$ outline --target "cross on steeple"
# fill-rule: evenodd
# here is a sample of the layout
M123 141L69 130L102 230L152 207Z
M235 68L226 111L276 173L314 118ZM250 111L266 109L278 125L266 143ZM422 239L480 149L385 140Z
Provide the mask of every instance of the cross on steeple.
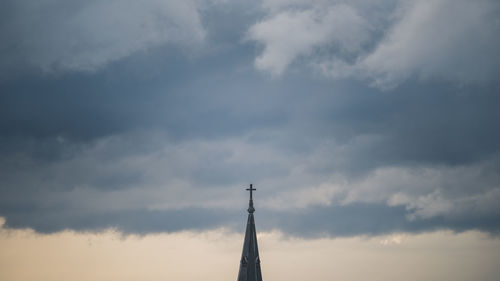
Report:
M253 188L253 184L250 184L250 188L245 189L248 191L250 191L250 200L253 200L253 195L252 191L253 191L257 190Z
M253 191L257 190L255 189L254 189L252 184L250 184L250 188L245 189L248 191L250 191L250 196L248 212L251 213L253 213L255 210L253 206Z

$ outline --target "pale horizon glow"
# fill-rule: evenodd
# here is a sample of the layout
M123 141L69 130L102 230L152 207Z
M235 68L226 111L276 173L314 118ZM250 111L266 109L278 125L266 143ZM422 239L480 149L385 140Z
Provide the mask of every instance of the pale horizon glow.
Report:
M111 229L98 233L66 231L50 234L39 234L30 229L7 229L1 226L0 234L0 280L15 281L35 280L39 281L144 280L176 280L180 281L205 280L231 281L236 279L243 238L243 234L220 229L201 232L180 232L143 235L124 235ZM420 234L396 234L370 237L328 238L307 239L287 237L279 232L259 232L258 236L262 262L263 278L269 280L400 280L495 280L500 273L498 266L500 258L500 239L475 231L455 234L447 230Z

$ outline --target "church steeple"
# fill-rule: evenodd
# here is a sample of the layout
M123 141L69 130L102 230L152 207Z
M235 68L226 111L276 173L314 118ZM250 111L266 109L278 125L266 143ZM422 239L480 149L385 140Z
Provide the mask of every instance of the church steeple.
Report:
M248 217L245 236L242 254L240 262L240 267L238 277L238 281L262 281L262 277L260 265L260 261L257 241L255 223L253 214L255 211L253 204L253 193L251 193L257 189L254 189L252 184L250 184L250 188L245 190L250 191L250 197L248 211Z

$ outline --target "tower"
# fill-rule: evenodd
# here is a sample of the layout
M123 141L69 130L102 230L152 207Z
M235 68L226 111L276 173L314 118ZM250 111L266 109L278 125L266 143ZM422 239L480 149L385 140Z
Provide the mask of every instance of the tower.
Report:
M251 193L257 189L254 189L252 184L250 184L250 188L246 189L250 192L249 206L247 211L249 212L248 217L244 241L238 277L238 281L262 281L262 277L260 263L256 233L255 223L253 214L255 210L253 206L253 193Z

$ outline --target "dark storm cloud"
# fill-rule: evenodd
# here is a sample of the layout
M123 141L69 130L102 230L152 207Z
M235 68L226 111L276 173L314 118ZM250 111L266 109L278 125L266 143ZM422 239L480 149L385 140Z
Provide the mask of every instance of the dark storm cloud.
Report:
M454 221L441 217L436 217L428 220L410 221L406 218L404 208L400 207L389 207L384 205L372 204L353 204L348 206L324 207L318 207L312 208L308 212L292 211L288 213L284 213L272 214L270 219L265 214L257 219L264 229L272 229L279 225L279 229L287 233L298 236L314 237L321 236L343 236L366 235L378 235L387 234L395 232L421 232L448 229L455 231L460 232L472 229L476 229L496 234L499 232L500 228L498 221L498 215L480 217L472 219Z
M221 210L217 211L193 208L185 210L161 211L135 210L114 212L96 213L66 213L65 210L55 210L51 212L39 212L37 216L24 212L16 212L11 215L6 227L17 228L32 228L39 232L46 233L51 233L68 229L80 231L100 231L111 228L114 228L127 234L145 234L153 232L172 232L182 230L202 230L211 229L215 227L229 226L234 227L234 223L238 222L237 214L225 212Z
M237 230L244 214L245 196L241 187L251 181L258 182L260 207L257 220L262 230L279 229L291 234L303 236L377 234L399 231L424 231L437 229L498 231L500 164L499 85L495 80L482 83L457 83L448 79L420 79L419 75L398 79L398 87L383 91L355 78L333 80L297 63L284 76L271 78L253 68L253 64L261 49L248 39L248 30L257 22L272 18L281 8L268 15L270 2L263 8L249 2L219 4L209 1L194 9L191 28L197 29L198 16L204 37L195 49L185 48L186 41L165 37L163 41L149 44L147 35L141 48L126 44L120 57L99 57L90 68L84 51L74 60L43 51L44 44L51 46L58 41L27 41L46 59L29 61L44 63L38 67L49 69L44 75L25 69L0 81L0 212L9 227L30 227L45 233L64 229L93 230L115 227L129 234L229 226ZM394 1L379 1L384 7L376 17L384 28L391 22L383 19L388 10L394 10ZM118 47L113 44L100 48L98 37L88 51L103 54ZM2 24L2 35L13 34L19 23L17 17L13 25ZM104 9L99 1L92 1L92 9ZM139 15L147 20L150 10L144 8ZM81 22L83 30L92 31L93 27ZM43 29L53 40L60 37ZM79 13L80 9L70 5L67 9ZM140 25L141 19L130 22L130 26ZM51 68L52 61L58 61L60 67ZM147 1L153 8L161 2ZM20 32L14 40L28 36ZM369 13L369 9L360 9L359 14ZM185 5L172 0L169 5Z
M405 217L405 209L401 207L389 207L384 205L368 204L355 204L347 206L339 207L316 207L304 212L294 210L283 212L260 210L255 214L259 231L279 230L291 236L313 237L334 236L378 235L389 234L395 232L421 232L448 229L458 232L474 229L496 234L500 231L499 215L490 215L462 220L452 220L441 217L436 217L428 220L410 221ZM224 227L240 232L244 229L246 212L242 209L231 211L192 208L188 209L165 211L137 210L97 213L88 212L70 213L63 209L50 211L44 210L38 210L35 216L24 208L19 210L11 210L7 224L3 227L20 228L32 228L39 232L50 233L70 229L81 231L101 231L112 227L127 234L141 234L161 232L172 232L180 230L192 230L201 231L218 227Z
M28 84L24 79L12 80L2 83L2 135L23 135L35 137L47 137L60 135L71 138L85 140L133 129L148 129L163 127L173 132L175 136L217 133L221 130L233 130L240 126L253 126L249 122L264 121L272 123L276 116L249 116L248 112L252 110L250 94L264 96L261 85L253 85L247 77L248 73L230 74L223 76L219 74L210 74L214 61L200 59L197 64L175 57L183 54L178 50L170 49L166 52L159 50L151 54L161 58L160 64L152 67L158 69L144 69L146 63L154 63L146 57L133 58L115 65L100 75L86 74L73 74L65 76L64 79L54 78L45 79L38 77L31 78ZM229 59L241 64L241 54L238 50L216 57ZM221 71L227 71L223 64L214 66ZM221 81L229 78L233 82L222 85ZM235 115L245 117L238 121L231 117ZM231 119L241 123L230 124ZM141 71L154 71L143 75ZM133 65L138 69L130 69ZM268 115L273 112L263 112ZM210 115L210 119L203 118Z

